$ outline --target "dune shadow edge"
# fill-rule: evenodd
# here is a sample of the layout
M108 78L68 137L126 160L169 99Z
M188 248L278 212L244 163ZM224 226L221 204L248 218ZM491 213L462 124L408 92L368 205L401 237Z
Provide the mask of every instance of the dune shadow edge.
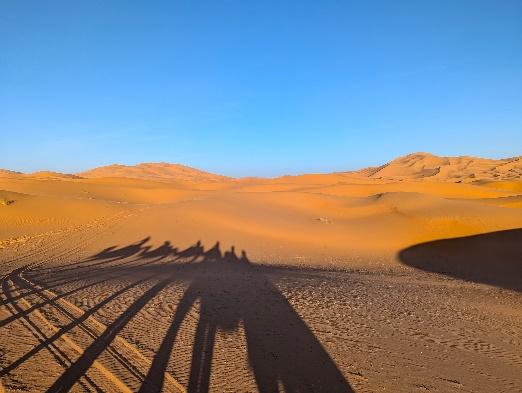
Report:
M466 281L485 284L514 291L522 292L522 228L517 228L461 237L437 240L417 244L399 251L398 258L402 264L428 272L441 274Z

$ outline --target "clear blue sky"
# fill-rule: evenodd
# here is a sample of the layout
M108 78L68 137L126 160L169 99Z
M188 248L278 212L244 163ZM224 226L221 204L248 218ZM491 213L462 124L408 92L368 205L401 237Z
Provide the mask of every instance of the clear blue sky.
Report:
M104 164L160 161L177 162L228 175L260 175L347 170L381 163L408 152L425 151L446 155L514 156L522 154L522 0L379 1L242 1L7 1L0 1L0 167L25 171L45 169L73 172Z

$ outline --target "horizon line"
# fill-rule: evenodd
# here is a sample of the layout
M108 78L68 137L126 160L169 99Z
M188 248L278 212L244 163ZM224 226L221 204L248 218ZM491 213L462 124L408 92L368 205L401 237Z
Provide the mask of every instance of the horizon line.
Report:
M141 165L159 165L180 166L213 175L220 176L231 179L246 179L250 178L269 179L274 179L284 177L289 177L311 175L319 175L334 174L351 173L363 171L367 169L376 168L385 166L394 161L411 156L419 155L428 156L444 159L452 159L465 158L486 160L499 161L507 161L521 159L522 155L518 155L507 157L497 158L469 155L445 156L422 151L418 151L398 156L382 164L372 165L361 167L356 169L346 170L320 171L315 172L285 173L273 176L260 176L256 175L238 176L231 176L209 171L196 166L193 166L177 162L157 161L138 162L133 164L129 163L125 164L119 163L113 163L100 165L75 172L66 172L53 170L41 169L25 172L0 167L0 171L20 175L32 175L40 173L52 173L67 176L76 176L82 178L81 174L102 168L115 167L135 168Z

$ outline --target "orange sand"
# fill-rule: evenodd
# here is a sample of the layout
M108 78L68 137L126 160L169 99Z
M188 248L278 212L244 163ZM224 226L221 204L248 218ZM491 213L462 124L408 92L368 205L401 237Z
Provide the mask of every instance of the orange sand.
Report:
M112 165L72 175L49 172L23 174L0 169L0 391L105 391L109 392L236 391L263 391L260 386L285 386L289 392L430 391L517 392L522 383L520 274L522 211L522 159L489 160L468 157L446 158L418 152L378 167L352 172L290 176L271 179L254 178L234 179L173 164ZM202 386L190 388L196 375Z

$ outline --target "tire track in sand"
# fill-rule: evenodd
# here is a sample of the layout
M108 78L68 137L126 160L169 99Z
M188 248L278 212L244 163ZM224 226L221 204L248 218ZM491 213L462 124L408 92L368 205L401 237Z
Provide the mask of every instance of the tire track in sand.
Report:
M40 312L36 311L32 316L24 316L21 321L23 326L41 343L45 343L47 339L54 331L52 324L43 323L44 319ZM56 342L50 343L45 347L62 367L68 367L72 362L74 354L67 345L67 337L62 337ZM18 295L16 288L11 280L4 280L2 283L3 295L8 301L5 306L12 314L21 313L30 306L24 298L17 301L12 299ZM92 390L96 391L98 388L97 384L91 379L91 376L86 376L80 383L86 391ZM2 371L2 375L9 373L5 367Z
M80 258L80 252L99 239L101 235L122 225L127 219L144 211L146 208L142 207L129 210L121 211L110 216L103 217L81 224L65 228L38 234L26 238L23 243L30 243L31 248L26 250L14 249L7 247L2 250L5 254L4 260L1 267L12 270L20 263L32 260L34 265L41 265L52 260L62 260L73 255L77 258ZM77 246L70 248L63 249L66 240L70 240L72 236L79 237L73 243ZM15 257L9 258L9 252L14 253ZM55 252L61 250L61 252Z
M52 261L54 266L59 262L70 262L71 258L82 260L81 254L84 253L88 246L95 243L99 238L109 231L114 230L125 223L127 219L140 213L147 208L142 208L129 211L119 212L109 217L105 217L83 224L56 232L46 238L39 239L32 249L27 250L25 253L15 250L17 257L2 261L1 268L13 269L0 275L0 282L17 270L24 271L29 271L37 267L40 267ZM75 235L79 237L74 243L77 247L67 248L62 248L66 239L69 239ZM34 292L30 291L18 297L23 297ZM63 251L57 252L61 247ZM32 260L28 264L27 260ZM4 302L0 301L0 306Z
M103 385L112 385L112 391L129 392L139 389L151 365L151 361L146 358L137 348L118 335L108 347L93 364L93 368L99 372L95 382L98 386ZM107 327L91 316L84 317L85 313L82 309L67 301L53 292L33 283L24 277L21 272L12 277L20 286L33 292L51 306L52 320L65 317L69 321L82 320L77 328L61 335L59 342L67 345L69 350L75 351L76 358L83 353L86 347L104 333ZM33 329L46 329L54 334L61 330L55 326L40 311L32 309L34 314L38 321ZM184 388L169 374L165 372L164 391L171 392L185 392ZM23 312L33 307L27 299L22 299L23 307L19 312ZM70 366L71 360L64 362ZM14 286L14 281L9 280L11 285ZM93 374L90 369L89 377Z

